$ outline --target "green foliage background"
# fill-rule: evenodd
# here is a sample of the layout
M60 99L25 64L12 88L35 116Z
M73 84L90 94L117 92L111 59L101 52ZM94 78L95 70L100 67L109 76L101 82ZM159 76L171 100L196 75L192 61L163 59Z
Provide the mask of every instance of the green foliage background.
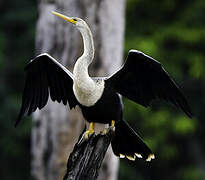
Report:
M187 97L195 115L195 118L189 119L180 111L170 105L162 102L155 102L151 108L144 108L125 99L125 117L133 127L143 138L151 148L156 155L156 159L150 163L139 160L132 162L122 158L120 167L119 180L125 180L157 179L196 180L205 179L205 144L204 140L205 136L204 129L205 125L204 118L205 94L205 14L205 0L192 1L190 0L185 1L169 0L127 0L125 45L125 56L129 49L138 49L160 61L166 69L177 81L181 86ZM30 143L31 121L26 120L16 130L13 126L17 116L20 104L24 81L24 77L23 68L34 53L35 24L37 19L37 2L34 0L21 0L21 2L8 0L10 1L0 1L1 18L0 25L0 100L1 104L0 123L0 147L1 151L0 156L1 163L0 174L1 179L30 179Z

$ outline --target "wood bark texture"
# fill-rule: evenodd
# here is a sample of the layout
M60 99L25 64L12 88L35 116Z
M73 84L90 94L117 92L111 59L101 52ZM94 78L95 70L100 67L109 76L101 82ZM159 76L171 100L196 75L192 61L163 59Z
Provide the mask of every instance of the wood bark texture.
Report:
M77 58L82 54L83 50L82 38L78 31L73 25L66 22L61 19L54 16L51 12L56 11L69 16L82 17L89 25L93 34L95 47L95 58L89 70L90 76L104 76L109 75L118 69L122 63L123 48L124 22L125 0L97 0L39 0L39 18L37 23L36 38L36 55L44 52L48 53L69 69L72 73L72 69ZM79 109L70 111L68 106L67 106L49 101L48 105L42 110L35 113L33 117L32 140L32 152L31 172L33 179L40 180L55 180L63 177L65 173L67 159L74 146L80 133L84 127L85 121L83 118ZM118 159L114 157L111 148L109 148L99 174L98 180L113 180L117 179L118 165Z
M67 171L65 175L63 180L74 180L72 179L79 180L96 180L98 176L98 171L101 166L103 160L106 152L114 134L115 133L111 130L105 135L100 134L96 135L92 135L88 140L85 140L81 142L82 136L80 136L79 140L76 144L73 151L70 155L67 164Z

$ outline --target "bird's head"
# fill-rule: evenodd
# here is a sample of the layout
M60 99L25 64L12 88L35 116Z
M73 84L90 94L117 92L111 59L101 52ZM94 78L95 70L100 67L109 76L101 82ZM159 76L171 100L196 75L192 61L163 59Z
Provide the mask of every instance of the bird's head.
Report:
M53 11L53 15L54 14L59 17L75 25L76 25L76 26L79 30L83 28L87 27L87 25L85 21L80 18L76 17L68 17L64 15Z

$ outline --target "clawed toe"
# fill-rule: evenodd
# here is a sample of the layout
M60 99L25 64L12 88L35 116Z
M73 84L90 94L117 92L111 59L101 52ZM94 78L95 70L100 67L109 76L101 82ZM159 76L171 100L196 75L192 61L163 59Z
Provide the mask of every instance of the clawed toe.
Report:
M113 131L115 131L115 121L113 120L112 119L110 129Z
M94 135L94 131L92 130L88 130L84 133L83 138L83 139L87 140L93 133Z
M79 139L78 144L81 144L84 140L88 140L90 136L94 134L94 127L95 125L92 121L89 125L89 130L85 131L85 132L82 136L80 140Z
M103 135L105 135L110 131L114 132L115 130L115 122L113 119L111 122L111 126L108 128L104 128L104 130L100 133Z
M109 129L110 128L104 128L102 132L101 133L102 135L106 135L108 133Z

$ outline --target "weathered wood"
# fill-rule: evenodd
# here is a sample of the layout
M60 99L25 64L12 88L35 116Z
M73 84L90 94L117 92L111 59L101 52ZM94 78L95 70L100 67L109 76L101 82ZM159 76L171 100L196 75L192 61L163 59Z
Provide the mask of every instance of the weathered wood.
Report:
M83 140L81 143L82 135L80 136L79 140L76 144L73 151L70 155L67 164L67 171L65 175L63 180L93 180L97 179L98 175L98 171L101 166L102 163L106 152L111 141L113 136L113 131L111 130L110 129L106 135L99 134L96 136L97 135L93 135L87 140Z

